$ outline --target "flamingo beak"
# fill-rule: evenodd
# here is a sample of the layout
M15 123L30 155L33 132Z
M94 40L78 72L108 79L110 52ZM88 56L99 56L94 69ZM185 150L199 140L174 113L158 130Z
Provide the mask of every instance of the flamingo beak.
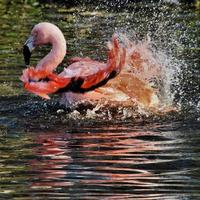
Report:
M26 67L28 67L30 63L30 60L31 54L34 48L35 48L34 43L34 36L30 36L26 42L25 43L23 47L23 51L24 59Z

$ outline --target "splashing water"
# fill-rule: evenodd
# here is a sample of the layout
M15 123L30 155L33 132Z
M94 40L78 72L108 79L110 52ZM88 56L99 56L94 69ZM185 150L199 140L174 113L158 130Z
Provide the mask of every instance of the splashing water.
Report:
M113 33L113 29L119 33L119 37L124 46L131 48L128 44L131 40L132 48L138 51L142 58L145 61L140 69L132 68L127 65L124 71L129 73L130 76L138 78L154 91L159 101L159 106L154 106L161 111L165 112L165 108L175 107L179 109L184 104L188 102L186 96L188 84L185 84L188 75L191 71L184 57L184 52L188 45L192 46L197 43L195 38L189 41L190 35L186 22L182 22L181 19L182 12L181 7L174 8L174 10L169 9L168 4L153 5L149 8L147 5L137 3L134 8L130 6L126 9L133 8L132 12L126 11L122 13L123 17L103 11L101 17L105 14L105 20L102 20L102 24L100 23L99 28L100 36L103 41L107 40L109 35ZM121 107L127 107L126 102L131 99L131 101L128 105L128 107L132 109L135 114L147 113L148 116L152 111L149 107L139 104L133 96L136 88L133 80L132 88L124 85L119 90L118 82L122 81L122 75L108 83L107 87L103 87L98 90L97 93L92 93L85 95L81 95L75 96L71 94L65 94L64 100L68 99L70 105L73 104L74 100L78 100L75 104L82 103L88 99L93 98L96 100L91 103L97 105L102 104L101 111L106 110L114 104L117 109ZM99 95L99 91L108 97L109 100L115 97L116 103L111 103L108 101L102 101ZM99 44L98 48L105 45L101 42L97 41ZM92 16L91 20L97 20L98 16ZM104 26L104 30L100 33L100 25ZM77 21L78 24L82 20L81 16ZM125 33L125 37L121 32ZM125 82L129 82L128 78ZM191 86L191 92L193 89L191 84ZM117 104L121 101L121 105ZM96 9L101 13L101 10ZM129 117L131 112L130 111L128 115ZM105 24L107 25L105 29Z
M112 119L112 110L116 107L116 114L123 114L119 116L122 119L144 114L148 116L150 112L156 113L160 112L164 113L170 111L174 111L173 102L174 97L170 86L176 82L175 76L179 73L179 68L173 68L172 59L163 52L163 51L153 48L152 42L149 37L143 40L137 40L131 41L125 34L119 33L118 35L119 39L126 50L126 64L118 76L112 80L109 81L106 85L86 94L76 94L69 92L64 94L61 102L70 107L76 107L79 105L90 103L95 106L91 109L87 109L85 113L85 118L90 118L101 117L107 115L108 119ZM76 110L69 116L73 118L78 118L82 115Z

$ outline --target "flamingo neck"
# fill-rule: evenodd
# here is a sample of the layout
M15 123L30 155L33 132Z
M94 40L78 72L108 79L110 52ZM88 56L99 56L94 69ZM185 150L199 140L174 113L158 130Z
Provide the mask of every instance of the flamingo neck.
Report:
M41 69L46 71L51 72L56 69L56 68L62 61L63 60L66 53L66 41L62 33L61 32L54 35L50 36L49 41L50 44L52 44L52 48L50 52L42 59L40 61L37 65L36 68L41 70Z

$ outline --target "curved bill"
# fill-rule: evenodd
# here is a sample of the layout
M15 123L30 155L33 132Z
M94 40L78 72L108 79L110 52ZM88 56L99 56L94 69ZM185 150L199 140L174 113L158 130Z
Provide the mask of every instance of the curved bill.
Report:
M24 59L26 67L28 67L30 63L30 59L31 55L32 52L35 47L34 46L34 37L32 36L31 35L25 43L23 47L23 51Z

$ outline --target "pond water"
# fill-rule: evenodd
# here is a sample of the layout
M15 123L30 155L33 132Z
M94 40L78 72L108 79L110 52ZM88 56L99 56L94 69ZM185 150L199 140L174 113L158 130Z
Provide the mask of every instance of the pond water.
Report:
M194 8L183 5L152 3L145 4L137 3L128 4L122 9L118 8L116 12L111 7L107 10L101 6L92 7L86 6L68 7L51 4L31 5L4 1L8 3L0 3L1 26L0 33L0 151L0 199L120 199L173 199L200 199L200 169L199 165L200 119L200 82L199 59L199 32L200 24L199 11ZM105 60L106 44L114 32L124 32L133 38L139 40L149 36L156 51L164 56L164 61L168 71L166 80L168 94L174 105L179 108L179 112L159 115L139 111L136 115L130 115L115 117L113 109L105 109L105 119L94 116L87 117L86 110L94 108L89 105L83 105L73 108L67 108L59 104L59 97L55 96L48 102L25 92L19 78L24 68L22 49L23 43L27 38L33 25L41 21L47 21L57 24L62 30L67 40L68 52L65 60L58 71L67 66L67 59L74 56L88 56L100 60ZM31 63L35 65L40 58L49 51L49 47L43 47L34 52ZM171 75L171 71L177 72Z

